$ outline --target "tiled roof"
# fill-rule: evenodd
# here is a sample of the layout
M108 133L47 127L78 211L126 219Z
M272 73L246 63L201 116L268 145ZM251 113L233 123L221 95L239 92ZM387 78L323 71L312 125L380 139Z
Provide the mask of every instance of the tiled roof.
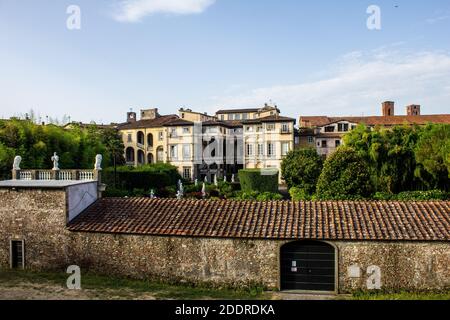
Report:
M68 227L70 231L148 235L234 238L271 239L359 240L382 241L402 240L407 241L450 241L450 201L432 202L295 202L285 201L263 202L241 201L213 201L139 198L107 198L99 200L71 222Z
M166 115L155 118L156 119L141 120L134 122L130 122L119 125L118 128L120 130L141 129L148 128L154 128L161 127L168 123L179 119L180 118L176 115Z
M261 109L257 108L248 108L246 109L233 109L219 110L215 113L218 114L226 114L243 113L248 113L257 112Z
M269 116L261 118L244 120L241 122L244 124L251 124L267 122L294 122L295 124L296 120L293 118L292 118L276 115L271 115L273 116Z
M305 122L308 122L308 126L313 127L323 126L341 121L347 121L352 123L365 124L371 126L381 125L388 126L411 124L424 125L428 123L445 123L450 124L450 114L444 114L440 115L431 115L409 116L378 116L356 117L338 117L316 116L304 116L300 117L300 124L301 126L305 125Z
M178 126L193 126L194 124L194 122L182 119L173 119L175 120L168 121L168 122L163 125L169 127Z

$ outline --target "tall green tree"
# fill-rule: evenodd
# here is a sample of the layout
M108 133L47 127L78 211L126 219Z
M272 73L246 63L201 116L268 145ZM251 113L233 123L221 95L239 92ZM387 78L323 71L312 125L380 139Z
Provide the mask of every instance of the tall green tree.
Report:
M311 195L315 193L317 181L320 175L323 165L323 158L319 155L315 149L297 149L290 152L287 155L283 160L281 164L281 170L282 176L289 188L296 187L302 189L307 194Z
M415 172L416 176L422 180L429 188L449 189L450 185L450 125L446 124L441 124L437 125L427 125L421 133L415 151L415 157L418 164L419 164Z
M415 126L398 126L390 128L377 127L373 129L361 125L344 137L344 144L354 149L359 155L365 159L368 164L372 182L378 191L393 193L397 193L406 190L412 190L418 188L418 180L415 176L416 163L415 158L414 151L421 129Z
M366 198L371 196L373 192L369 168L365 159L352 148L344 146L340 148L328 157L324 164L322 172L318 180L317 187L317 198L322 199L351 199Z

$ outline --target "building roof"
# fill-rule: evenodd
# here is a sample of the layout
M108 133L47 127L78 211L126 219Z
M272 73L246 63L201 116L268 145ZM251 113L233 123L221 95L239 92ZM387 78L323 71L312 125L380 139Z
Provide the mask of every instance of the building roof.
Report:
M178 120L180 118L176 115L163 115L165 116L160 116L154 119L139 120L139 121L134 122L130 122L118 125L118 129L121 130L140 129L161 127L168 123L172 121Z
M193 126L194 124L194 122L177 118L179 119L174 119L165 123L163 126L168 127L185 126Z
M304 125L304 122L308 121L310 127L318 127L327 125L342 121L347 121L352 123L365 124L371 126L381 125L388 126L410 124L425 125L429 123L445 123L450 124L450 114L442 114L440 115L431 115L409 116L400 115L398 116L378 116L356 117L338 117L316 116L304 116L300 117L300 125Z
M259 108L247 108L245 109L231 109L219 110L215 113L218 114L226 114L243 113L250 113L257 112L261 109Z
M134 198L106 198L98 201L72 221L67 227L71 231L166 236L182 236L228 238L320 240L389 241L399 240L408 241L450 241L450 201L430 202L352 202L348 201L308 202L275 201L271 202L241 201L219 201Z
M273 116L270 116L254 119L243 120L242 123L245 124L253 124L271 122L294 122L295 124L296 120L293 118L276 115L271 115Z

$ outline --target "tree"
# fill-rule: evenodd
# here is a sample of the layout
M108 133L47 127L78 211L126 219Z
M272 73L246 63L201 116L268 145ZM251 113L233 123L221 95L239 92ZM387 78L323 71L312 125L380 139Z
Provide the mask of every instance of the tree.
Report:
M440 125L427 125L421 134L415 150L415 154L416 160L419 165L415 172L416 176L422 180L430 188L448 189L450 184L450 125L446 124L442 124Z
M345 146L340 148L335 152L325 161L323 169L317 184L317 197L320 199L354 199L365 198L371 196L373 190L371 182L369 169L367 163L363 157L357 153L354 149Z
M281 167L282 178L285 180L289 188L297 187L303 189L305 193L310 194L310 195L315 193L317 181L320 175L323 165L323 158L317 153L315 149L297 149L289 152L282 162Z
M101 140L110 156L111 161L114 168L114 188L116 188L117 165L121 165L125 164L125 160L123 155L124 151L124 145L121 137L117 130L109 128L102 131L101 136Z
M414 153L414 149L422 128L415 126L397 126L389 129L381 127L377 127L373 129L361 125L344 137L344 144L352 148L368 163L372 181L377 191L392 193L396 193L407 190L412 190L418 188L420 183L414 174L416 167L416 163Z

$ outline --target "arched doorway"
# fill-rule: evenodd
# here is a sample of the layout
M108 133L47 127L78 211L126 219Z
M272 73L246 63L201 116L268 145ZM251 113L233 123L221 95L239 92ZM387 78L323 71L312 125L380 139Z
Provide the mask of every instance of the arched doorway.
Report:
M138 150L137 156L138 164L138 165L142 165L145 164L145 155L143 151L142 150Z
M164 150L162 146L159 146L157 149L157 157L156 155L157 161L158 163L163 162L164 162Z
M135 153L133 148L132 147L128 147L126 150L126 161L127 163L131 163L134 164L135 160Z
M327 243L316 241L299 241L290 243L281 246L280 258L281 290L323 291L326 292L335 292L336 288L336 251L334 247Z
M154 158L152 153L149 153L147 156L148 160L147 158L148 161L146 162L149 164L153 164L154 162Z

